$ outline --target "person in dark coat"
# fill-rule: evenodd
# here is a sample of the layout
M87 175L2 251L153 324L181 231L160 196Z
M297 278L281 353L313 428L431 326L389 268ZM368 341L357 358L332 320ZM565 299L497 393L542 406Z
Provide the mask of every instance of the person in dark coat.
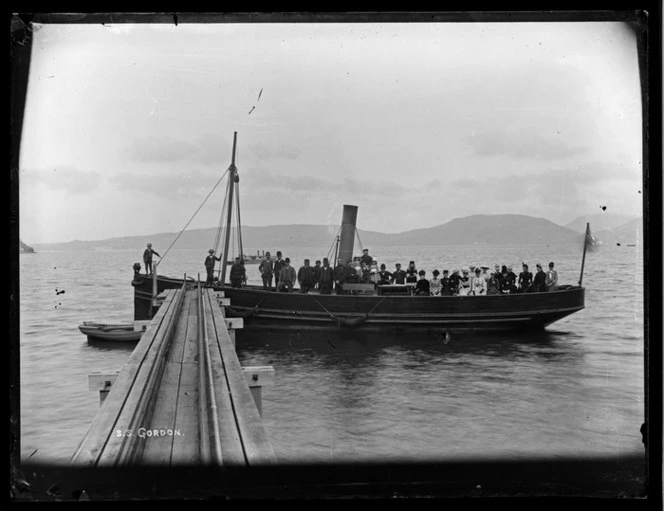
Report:
M531 292L543 292L547 291L546 280L546 275L542 268L541 264L538 263L536 266L536 272L534 276L533 283L531 287Z
M282 255L281 251L277 251L277 258L273 263L273 271L275 282L275 289L277 290L280 272L281 268L285 265L283 258L282 260Z
M214 255L216 250L210 248L208 251L209 255L205 258L205 266L207 274L206 286L213 286L213 277L214 271L215 261L219 261L222 259Z
M240 257L236 257L234 262L230 269L229 275L231 286L235 288L240 288L246 281L246 269L244 263Z
M312 268L313 280L313 288L316 289L318 288L318 283L321 267L321 261L316 259L315 264L316 265Z
M363 250L363 254L360 258L360 262L362 267L366 266L370 268L373 262L373 258L369 254L369 249L365 248Z
M418 274L415 263L414 261L410 261L408 268L406 270L406 280L405 278L406 283L416 283L418 279Z
M265 257L261 262L258 269L261 274L262 279L263 283L263 288L268 291L271 287L273 275L273 263L270 256L270 252L266 252Z
M336 294L343 294L343 285L346 281L348 273L348 268L347 264L343 261L339 260L336 267L334 269L334 287Z
M517 293L518 290L517 285L518 276L513 272L513 269L511 265L507 265L507 278L509 282L508 287L509 285L509 292L512 294Z
M430 283L428 279L426 279L426 274L425 270L419 270L419 279L416 284L414 291L414 295L429 296L430 294Z
M500 294L501 285L499 280L495 271L492 271L488 280L487 281L487 290L486 295L495 295Z
M290 264L290 260L287 256L284 261L284 265L281 267L277 287L277 291L281 291L285 288L289 293L292 292L294 285L296 281L296 273L294 268Z
M395 266L395 270L392 274L392 283L395 284L405 284L406 280L406 273L405 271L401 269L401 264L396 262Z
M522 265L522 271L519 275L518 282L518 292L523 293L527 292L532 284L533 278L532 272L528 272L528 266L525 262Z
M314 282L313 277L313 269L310 265L310 260L305 258L303 266L299 268L297 277L300 288L300 293L308 293Z
M161 258L161 257L152 247L152 243L147 243L147 247L143 254L143 258L145 267L146 275L152 273L152 258L153 254Z
M391 283L392 277L392 273L386 270L386 266L385 264L381 264L380 271L378 272L379 280L378 284L381 285L386 285Z
M323 264L320 270L318 277L318 286L320 294L330 294L333 286L335 276L334 271L332 267L330 267L328 259L324 257Z
M440 280L440 296L450 296L453 294L452 291L449 273L448 269L444 269L443 272L442 277Z
M449 278L450 290L452 295L457 295L459 291L459 287L461 279L458 269L453 269L452 273Z

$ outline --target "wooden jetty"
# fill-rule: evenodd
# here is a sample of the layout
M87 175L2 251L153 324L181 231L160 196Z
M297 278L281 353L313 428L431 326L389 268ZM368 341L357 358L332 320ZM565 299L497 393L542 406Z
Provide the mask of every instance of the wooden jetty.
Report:
M90 388L100 390L101 406L88 431L71 459L71 463L78 466L110 467L132 465L183 466L251 466L276 464L276 458L262 423L260 393L261 386L272 383L273 371L271 367L242 368L235 352L234 329L243 326L237 318L225 319L222 305L226 300L220 292L201 287L200 282L193 285L185 279L181 288L170 290L159 298L160 305L128 361L118 374L90 374Z

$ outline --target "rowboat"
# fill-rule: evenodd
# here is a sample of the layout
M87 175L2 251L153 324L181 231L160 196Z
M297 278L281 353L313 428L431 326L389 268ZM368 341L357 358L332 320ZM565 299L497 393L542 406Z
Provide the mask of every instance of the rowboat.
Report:
M578 285L561 285L554 291L494 295L464 296L413 296L407 286L366 283L344 284L342 293L321 294L315 288L307 293L283 292L254 285L232 286L226 281L227 257L222 257L218 278L213 287L226 299L223 306L227 317L243 317L244 329L334 329L347 328L388 332L423 331L442 333L460 331L528 330L543 329L549 325L585 308L585 289L582 285L583 261ZM136 320L150 319L158 307L157 296L167 289L182 287L183 280L154 274L150 277L142 277L134 266L134 314ZM356 259L353 255L356 232L357 206L344 205L335 259L348 263ZM226 237L222 253L228 254L233 194L239 193L235 151L237 133L235 133L232 162L228 170L230 183L226 200L229 205L226 221ZM592 239L587 226L586 239ZM240 233L239 220L234 232ZM584 243L583 262L588 244Z
M88 340L119 341L124 342L134 342L139 341L146 328L145 322L140 322L124 324L109 324L90 321L86 321L78 326L79 330L88 337Z

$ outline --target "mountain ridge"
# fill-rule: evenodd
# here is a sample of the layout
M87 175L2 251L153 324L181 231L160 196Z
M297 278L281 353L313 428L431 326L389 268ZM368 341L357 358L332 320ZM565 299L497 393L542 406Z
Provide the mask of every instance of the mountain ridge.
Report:
M431 227L414 229L398 233L388 233L358 229L358 235L364 246L417 246L438 245L443 246L476 244L503 245L578 244L583 238L583 233L555 223L545 218L514 214L486 215L478 214L453 219L446 223ZM41 250L134 250L144 248L147 242L151 242L158 252L160 247L170 246L177 237L176 248L186 247L207 250L216 236L217 228L204 228L185 231L180 234L173 232L164 232L145 235L107 238L100 240L76 240L68 242L33 244ZM333 245L339 230L338 226L313 224L289 224L258 227L252 226L242 226L243 250L248 254L287 245L305 247ZM592 232L601 241L603 236L613 240L615 236L627 236L641 220L635 219L613 230Z

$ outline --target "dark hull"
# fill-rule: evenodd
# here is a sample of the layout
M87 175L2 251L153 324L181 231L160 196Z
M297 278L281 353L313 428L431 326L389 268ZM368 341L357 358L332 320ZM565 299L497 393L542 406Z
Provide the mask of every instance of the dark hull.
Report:
M295 329L340 329L347 328L378 331L422 330L429 331L485 331L541 329L584 308L584 287L571 286L554 292L487 296L467 296L433 297L365 295L330 295L290 293L278 293L251 286L239 289L221 285L217 290L222 291L231 304L226 310L227 316L244 317L244 328ZM135 320L149 319L152 281L145 278L144 283L135 285ZM181 280L158 277L158 292L183 285Z

